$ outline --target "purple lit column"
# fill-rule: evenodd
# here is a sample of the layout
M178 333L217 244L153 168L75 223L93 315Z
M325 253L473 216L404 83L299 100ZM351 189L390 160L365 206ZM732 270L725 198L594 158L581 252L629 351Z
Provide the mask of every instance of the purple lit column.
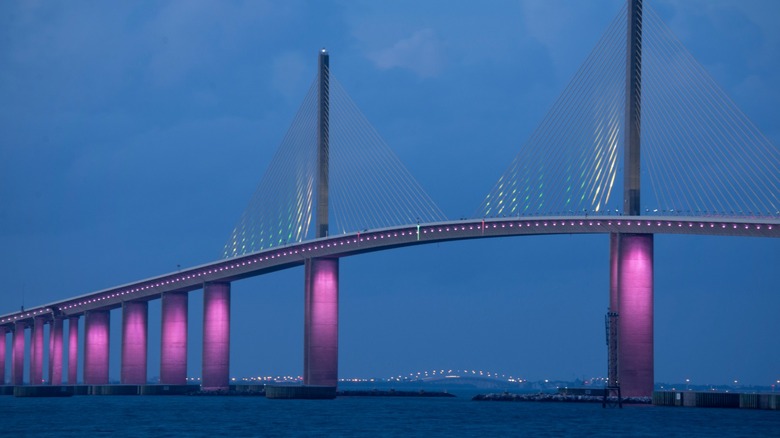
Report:
M148 302L144 301L123 302L122 336L120 383L129 384L141 385L146 383L147 377L147 336Z
M63 321L61 318L55 317L50 324L49 353L49 383L53 385L62 385L63 354Z
M618 358L621 392L624 397L645 396L652 396L654 379L653 312L653 234L621 234L618 248L619 260L618 264L619 338Z
M84 356L83 379L85 384L92 385L108 384L109 376L109 345L110 313L108 310L97 310L93 311L88 311L85 316Z
M160 384L182 385L186 384L187 358L188 312L188 294L184 292L167 292L162 295L161 347Z
M54 339L52 335L53 325L53 321L50 321L49 324L50 327L49 332L48 358L48 384L52 384L53 360L52 351L54 347L53 343Z
M77 382L78 360L78 334L79 316L73 316L68 318L68 372L67 383L74 386Z
M12 385L23 385L24 381L24 364L25 342L25 324L22 322L16 322L14 328L12 344L12 372L11 381Z
M230 283L206 283L204 287L204 306L202 368L202 390L227 390L229 386L229 352L230 330Z
M43 383L43 363L44 341L44 326L45 320L41 317L37 317L33 319L33 326L31 340L30 365L30 384L35 385L39 385Z
M6 334L7 332L5 327L0 327L0 386L5 385L5 370L6 348Z
M338 259L307 259L305 265L305 320L304 343L304 385L337 386L338 362L338 284L339 266Z

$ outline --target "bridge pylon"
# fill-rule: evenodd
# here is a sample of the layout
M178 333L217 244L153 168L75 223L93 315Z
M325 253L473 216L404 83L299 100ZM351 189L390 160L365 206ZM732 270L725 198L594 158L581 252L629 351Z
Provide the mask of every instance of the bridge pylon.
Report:
M609 376L616 379L623 395L629 397L651 397L654 383L653 304L653 255L654 243L653 234L623 234L613 233L610 237L610 313L621 315L617 322L617 376ZM627 14L625 123L624 162L624 214L630 216L640 216L640 174L642 63L642 0L628 0Z
M305 260L304 339L304 360L303 383L308 386L322 386L335 387L337 383L338 365L338 296L339 258L310 258ZM319 78L318 129L316 221L315 222L316 238L328 238L329 170L329 137L330 90L329 53L323 48L319 54Z

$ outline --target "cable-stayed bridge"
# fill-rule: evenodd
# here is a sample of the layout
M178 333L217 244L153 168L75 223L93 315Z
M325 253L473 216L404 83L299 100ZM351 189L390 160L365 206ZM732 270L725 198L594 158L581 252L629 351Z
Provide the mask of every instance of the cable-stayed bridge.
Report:
M24 328L32 326L30 370L32 384L43 382L43 325L50 325L49 383L62 381L62 338L66 319L69 335L85 315L84 383L108 383L108 309L123 307L122 383L146 382L147 300L163 299L162 383L182 383L186 372L186 315L188 291L205 290L203 387L220 388L227 386L230 316L230 282L293 266L306 265L305 353L304 380L309 385L335 385L337 375L339 258L360 253L441 241L532 234L602 233L611 235L612 251L610 308L620 315L619 364L616 375L626 395L645 394L652 388L652 327L653 234L668 233L778 237L779 153L743 115L677 41L650 8L642 11L641 2L630 2L608 27L603 37L550 112L469 220L448 221L354 105L342 86L331 73L327 53L320 53L320 70L277 153L223 249L224 260L0 316L2 331L14 331L11 382L20 385L24 367ZM76 360L78 342L71 342L67 361ZM66 381L76 382L75 367L70 368Z

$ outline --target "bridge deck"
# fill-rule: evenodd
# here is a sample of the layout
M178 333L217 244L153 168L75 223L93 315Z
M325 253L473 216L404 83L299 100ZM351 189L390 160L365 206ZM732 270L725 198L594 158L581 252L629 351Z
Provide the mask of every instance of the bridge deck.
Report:
M653 217L599 216L594 217L531 217L452 221L395 227L334 236L287 245L229 259L220 260L202 265L98 291L32 308L23 312L16 312L0 316L0 326L11 327L16 321L25 321L40 316L74 316L91 310L119 308L126 301L158 299L162 293L173 291L189 291L201 289L204 283L231 281L302 265L307 258L324 257L342 257L400 247L458 240L530 235L632 233L707 235L780 238L780 219L751 219L684 217Z

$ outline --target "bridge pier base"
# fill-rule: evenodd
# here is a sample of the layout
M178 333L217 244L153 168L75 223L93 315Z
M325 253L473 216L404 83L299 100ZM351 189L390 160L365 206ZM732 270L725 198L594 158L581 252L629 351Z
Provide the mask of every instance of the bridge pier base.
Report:
M62 318L54 317L50 324L49 345L49 364L48 378L50 385L62 385L63 354L63 322Z
M44 326L45 320L41 317L35 317L33 320L33 327L31 335L30 366L30 384L35 385L39 385L43 383L43 361L44 339Z
M110 318L110 311L106 310L93 310L86 313L85 317L84 356L83 379L85 384L90 385L99 385L108 384L109 378L109 340Z
M618 323L618 378L623 397L652 397L654 383L653 302L653 256L654 240L652 234L618 234L617 253L610 254L613 267L612 279L617 281L617 288L613 283L610 289L616 291L616 299L619 316ZM612 292L609 303L613 305ZM611 245L611 249L615 252L615 245ZM615 263L617 271L614 276Z
M122 331L121 362L120 383L142 385L147 383L147 362L148 316L148 301L133 301L123 303L122 312Z
M187 359L188 313L188 294L184 292L167 292L162 295L161 345L160 384L177 385L186 385Z
M15 322L12 342L12 366L11 385L23 385L24 381L24 370L25 336L25 332L26 326L24 322Z
M204 287L204 305L202 371L202 382L201 389L205 391L229 390L229 355L230 333L230 283L206 283Z
M67 382L69 385L73 385L77 384L78 366L78 334L79 316L73 316L68 318L68 358L67 362L68 370Z
M329 386L335 387L337 383L338 367L338 293L339 259L307 259L305 263L305 319L304 342L304 385Z

